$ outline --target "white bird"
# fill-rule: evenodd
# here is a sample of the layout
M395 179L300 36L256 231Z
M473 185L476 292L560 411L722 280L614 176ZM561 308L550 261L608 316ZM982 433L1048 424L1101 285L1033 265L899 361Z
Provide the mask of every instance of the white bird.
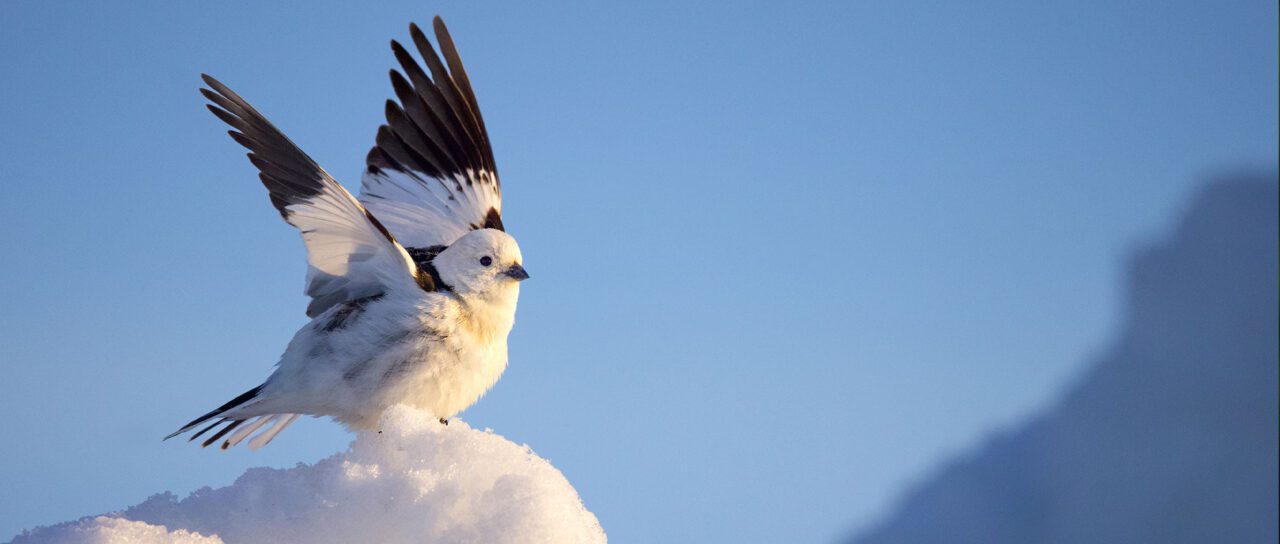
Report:
M393 40L391 47L404 72L390 71L397 101L386 101L386 124L379 127L357 200L241 97L210 76L203 76L210 110L233 128L228 134L247 149L273 204L287 222L300 230L307 249L308 271L305 291L312 299L306 314L313 319L296 333L272 373L263 383L182 427L167 439L206 424L191 440L222 426L201 444L230 448L256 433L248 446L261 448L301 415L329 416L351 428L372 427L386 408L400 403L428 409L443 423L478 400L498 379L508 365L507 337L513 326L520 282L528 277L517 242L505 232L501 219L501 192L489 140L472 88L452 40L440 17L433 24L443 63L417 25L410 25L411 38L429 70L425 72L405 48Z

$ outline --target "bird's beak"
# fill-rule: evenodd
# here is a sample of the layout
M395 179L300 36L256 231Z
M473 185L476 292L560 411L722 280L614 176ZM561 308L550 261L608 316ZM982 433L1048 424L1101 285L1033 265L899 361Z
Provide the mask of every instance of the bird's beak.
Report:
M521 281L529 278L530 277L526 270L519 264L513 265L504 272L505 275L517 281Z

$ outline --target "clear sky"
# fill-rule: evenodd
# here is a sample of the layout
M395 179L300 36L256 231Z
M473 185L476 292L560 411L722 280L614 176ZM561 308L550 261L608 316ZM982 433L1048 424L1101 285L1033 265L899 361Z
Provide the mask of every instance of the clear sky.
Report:
M342 449L349 437L333 422L306 419L259 453L204 451L159 437L264 378L303 316L303 248L295 231L280 221L239 148L201 104L198 73L210 72L244 95L341 181L355 186L390 88L388 41L440 12L454 32L485 115L504 183L504 222L520 241L532 279L524 285L507 374L463 419L529 445L563 471L616 542L822 542L865 525L938 464L1047 405L1114 336L1125 255L1136 245L1160 235L1208 176L1241 168L1275 168L1277 153L1277 6L1273 0L1205 2L1007 2L508 4L404 2L375 7L344 3L135 4L0 2L0 290L0 413L0 539L30 527L135 504L154 492L226 485L247 467L312 462Z

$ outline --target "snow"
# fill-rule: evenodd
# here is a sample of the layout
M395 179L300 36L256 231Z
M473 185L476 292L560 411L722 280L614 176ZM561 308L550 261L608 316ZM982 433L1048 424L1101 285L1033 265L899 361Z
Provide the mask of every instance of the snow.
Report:
M595 516L584 507L576 491L558 470L527 447L515 444L490 431L475 430L456 418L446 428L428 413L397 406L383 415L379 431L361 431L347 450L311 465L300 464L292 469L250 468L229 487L200 489L181 501L171 493L161 493L123 511L42 528L17 536L13 544L50 543L109 543L114 544L300 542L323 543L377 542L602 543L607 539Z
M64 524L40 531L29 539L21 537L13 542L39 542L53 544L73 544L82 543L105 544L219 544L224 542L217 537L208 537L180 529L171 531L162 526L153 525L139 521L132 521L116 517L98 516Z

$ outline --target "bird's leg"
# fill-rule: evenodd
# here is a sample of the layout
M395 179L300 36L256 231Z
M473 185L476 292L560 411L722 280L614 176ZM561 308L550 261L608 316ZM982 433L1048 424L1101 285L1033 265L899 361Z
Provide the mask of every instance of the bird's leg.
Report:
M444 425L447 426L448 426L449 422L448 419L444 418L439 418L439 422Z

